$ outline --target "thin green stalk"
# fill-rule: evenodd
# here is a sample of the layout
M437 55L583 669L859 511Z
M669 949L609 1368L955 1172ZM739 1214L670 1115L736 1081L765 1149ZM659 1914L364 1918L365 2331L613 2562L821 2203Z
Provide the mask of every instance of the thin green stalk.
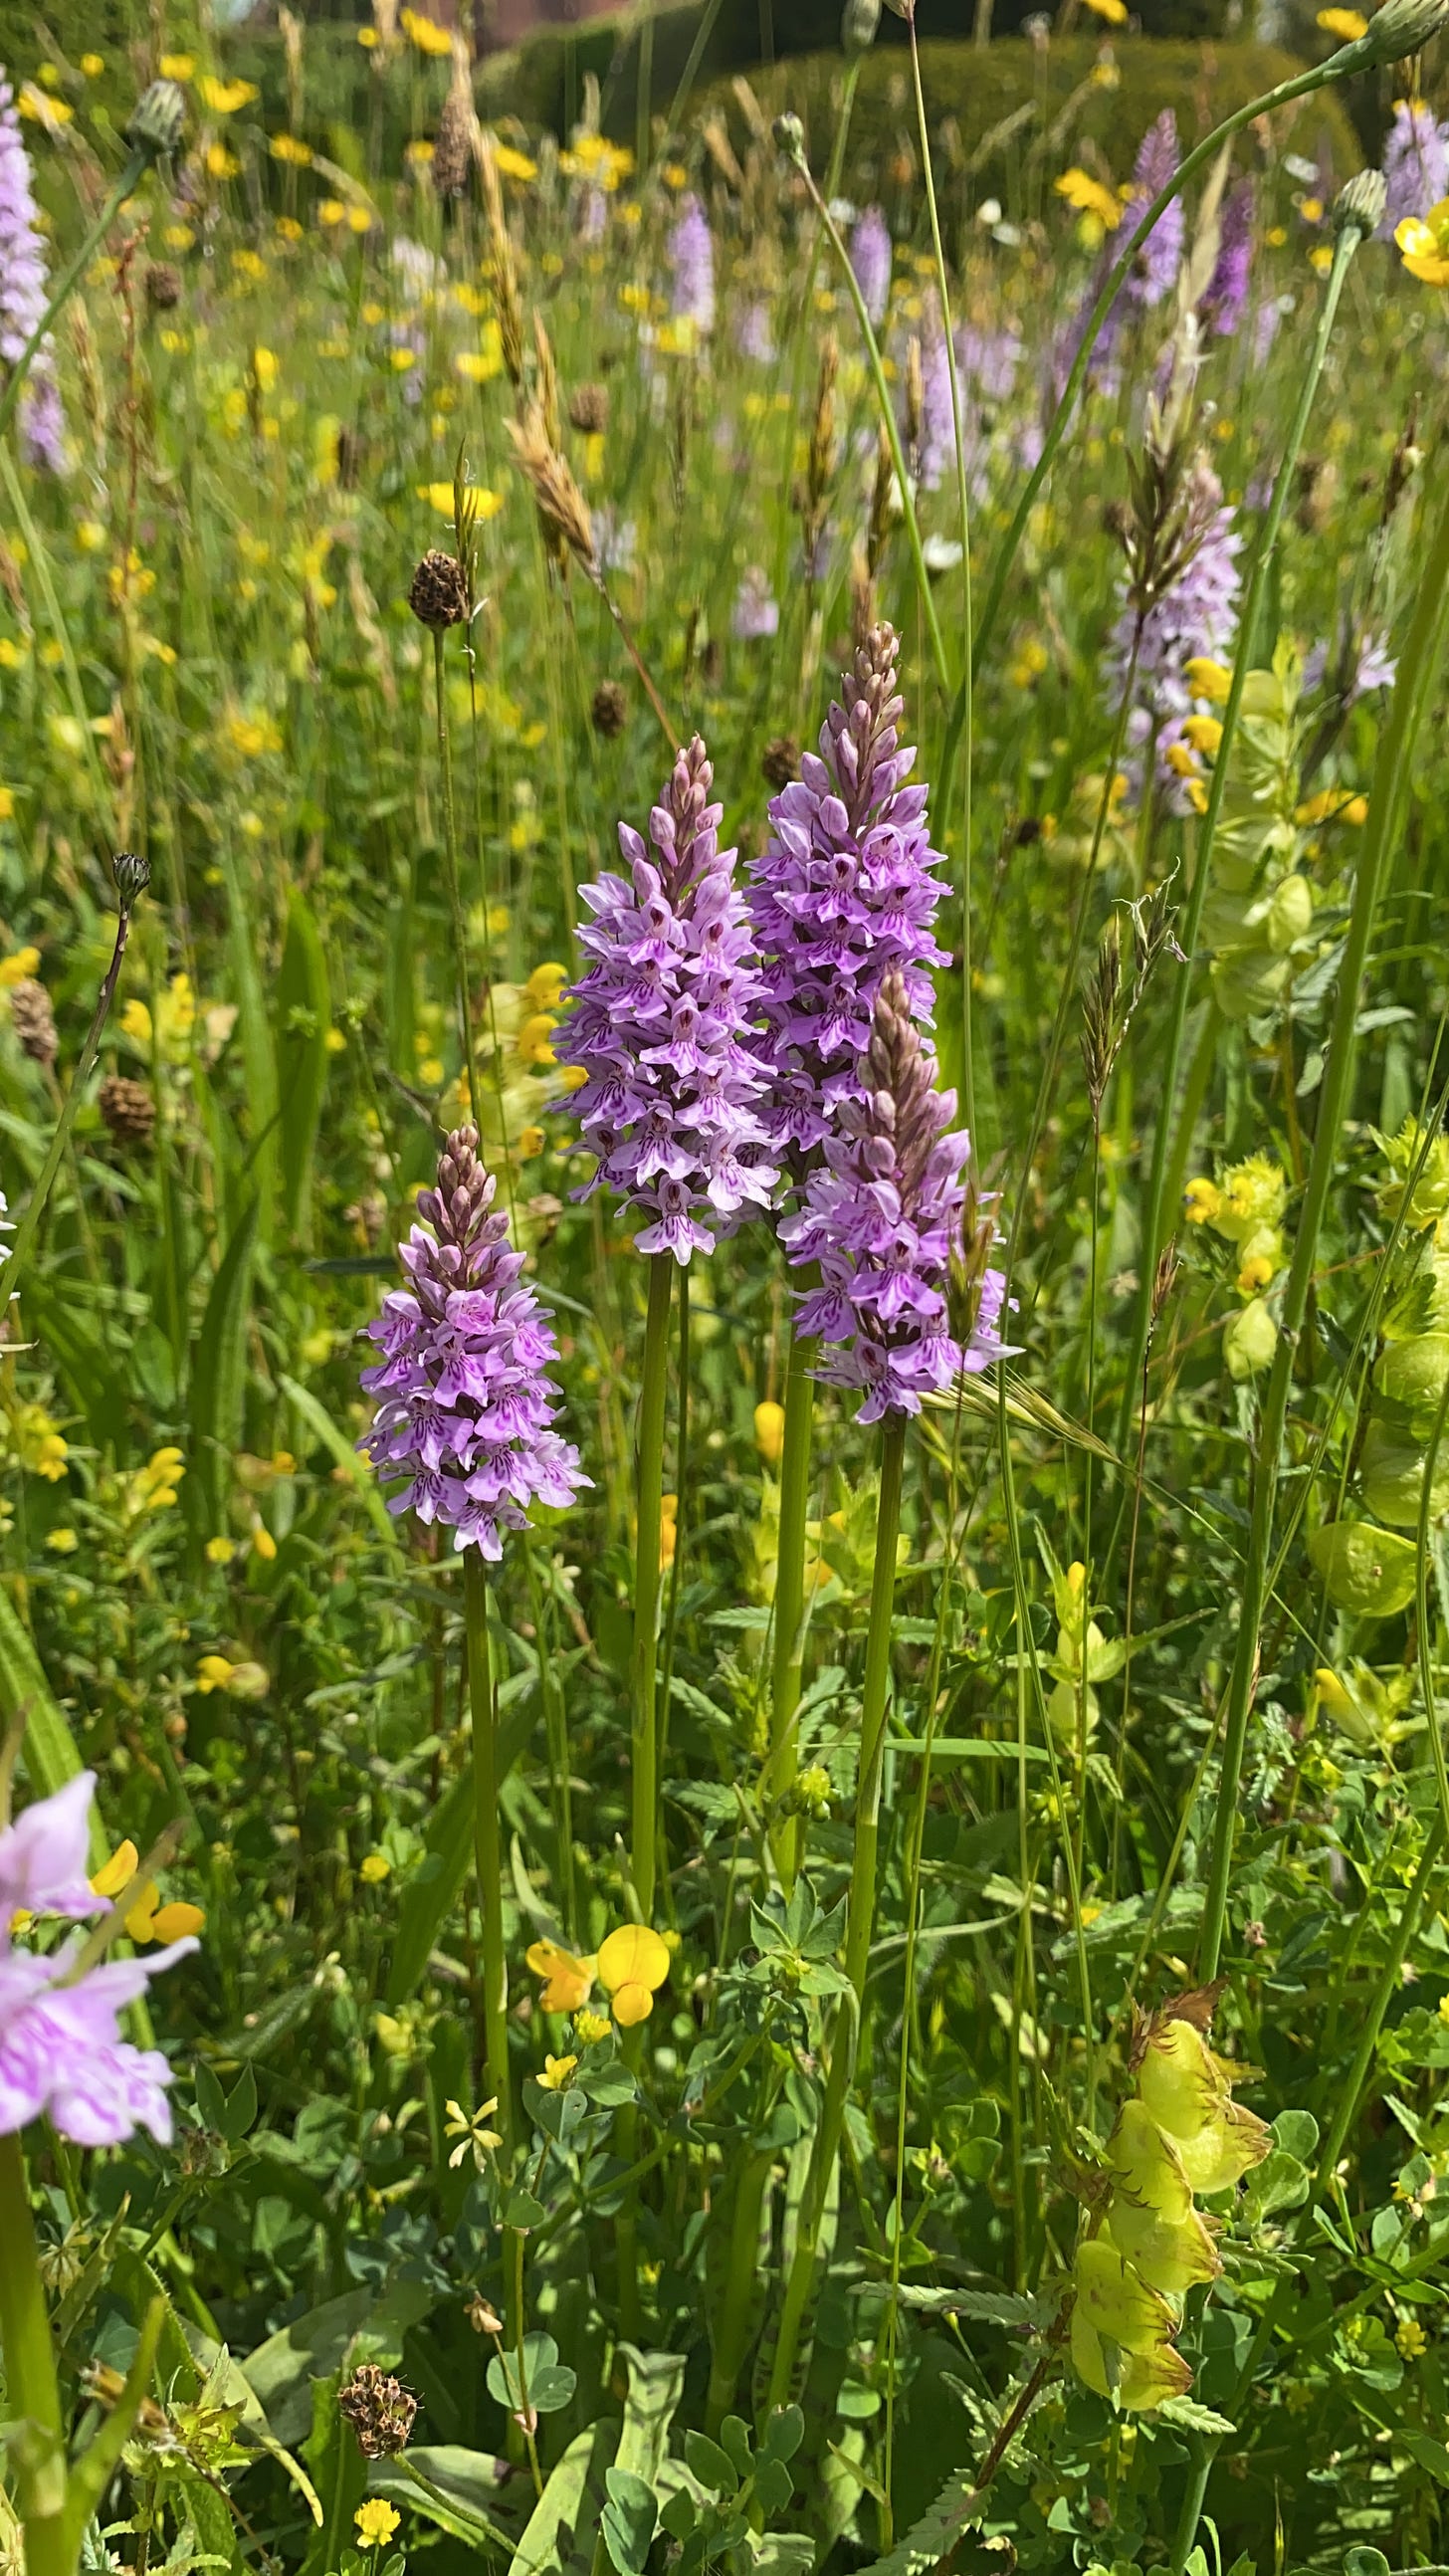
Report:
M669 1357L669 1321L674 1265L669 1253L651 1255L637 1449L637 1536L632 1667L632 1802L631 1865L641 1921L650 1924L654 1913L658 1832L657 1641L665 1416Z
M853 304L875 390L881 421L889 443L926 628L942 692L951 689L947 659L924 553L897 421L876 336L846 247L809 168L801 141L784 145L799 172L840 267L842 277Z
M847 2094L854 2064L875 1910L879 1828L905 1437L905 1417L890 1415L882 1430L880 1486L862 1704L860 1762L844 1955L849 1991L836 2010L827 2077L787 2280L769 2387L769 2408L787 2403L813 2283L822 2222L843 2129Z
M714 2339L706 2406L706 2432L716 2439L722 2420L731 2407L748 2343L750 2320L758 2283L760 2226L764 2196L774 2157L768 2148L744 2155L737 2163L728 2270Z
M690 1270L687 1265L679 1271L679 1304L677 1382L678 1395L677 1414L675 1499L676 1505L674 1548L670 1564L658 1689L658 1736L661 1759L668 1741L675 1653L682 1581L690 1470Z
M29 1197L6 1267L6 1293L13 1296L22 1278L48 1197L62 1160L89 1079L97 1058L101 1037L111 1007L129 938L134 896L122 890L112 957L100 989L88 1034L53 1133L45 1163Z
M780 1799L790 1792L799 1770L796 1722L803 1668L806 1537L809 1500L817 1343L792 1331L787 1368L781 1460L771 1696L771 1748L768 1771L772 1794ZM803 1841L803 1819L792 1814L780 1827L774 1839L775 1858L787 1894L791 1893L800 1864Z
M497 1731L488 1630L487 1585L482 1557L475 1547L464 1552L464 1598L474 1797L474 1841L482 1935L484 2034L488 2077L497 2097L497 2126L503 2141L499 2156L506 2169L513 2127L507 2020L507 1965L504 1947Z
M69 2576L74 2556L66 2540L64 2428L49 2320L42 2286L21 2141L13 2131L0 2137L0 2351L3 2355L11 2421L35 2428L17 2441L12 2431L10 2456L25 2535L27 2576Z
M1179 943L1188 961L1176 978L1172 1015L1156 1084L1160 1106L1140 1224L1139 1280L1116 1445L1124 1453L1130 1436L1132 1408L1148 1331L1152 1280L1163 1237L1164 1184L1173 1129L1173 1108L1204 906L1210 886L1215 838L1226 791L1247 676L1248 653L1261 608L1298 455L1305 435L1349 265L1362 237L1354 225L1339 230L1323 304L1267 511L1256 539L1238 626L1239 641L1197 847L1196 861ZM1190 1085L1179 1124L1196 1115L1201 1100ZM1174 1169L1186 1155L1187 1143L1178 1146Z
M1193 148L1132 230L1122 252L1102 286L1046 434L1039 459L1028 478L994 563L975 643L976 668L981 666L1004 598L1014 560L1040 490L1052 466L1086 376L1097 341L1143 243L1167 209L1199 172L1210 165L1228 140L1277 108L1393 56L1385 50L1383 27L1375 34L1353 41L1317 65L1295 75L1231 113ZM958 729L962 714L959 698L951 720Z
M446 698L444 629L433 629L437 748L443 820L445 871L452 924L460 1036L471 1114L476 1124L481 1119L482 1095L478 1080L472 1020L466 927L460 888L458 846Z
M1205 1983L1217 1974L1224 1928L1240 1782L1256 1678L1286 1416L1297 1346L1316 1266L1319 1232L1335 1172L1338 1146L1356 1071L1358 998L1373 927L1392 852L1399 800L1437 663L1449 576L1449 494L1446 488L1428 552L1379 747L1336 1000L1315 1134L1276 1349L1262 1416L1236 1648L1225 1723L1222 1768L1199 1953L1199 1972Z
M947 273L934 179L929 131L920 66L915 0L911 0L906 12L924 180L942 318L951 404L962 556L962 732L963 802L962 901L962 1090L968 1133L978 1137L974 1083L971 898L974 683L970 513L963 420Z
M640 1921L651 1924L655 1908L659 1832L658 1741L658 1629L664 1445L673 1269L672 1255L650 1255L644 1354L636 1453L636 1553L631 1710L631 1873ZM621 2328L628 2338L638 2336L642 2316L636 2202L629 2196L620 2206L615 2229ZM617 2124L617 2149L626 2167L634 2161L637 2132L637 2104L622 2108ZM643 2053L645 2024L637 2024L626 2033L623 2056L636 2080Z

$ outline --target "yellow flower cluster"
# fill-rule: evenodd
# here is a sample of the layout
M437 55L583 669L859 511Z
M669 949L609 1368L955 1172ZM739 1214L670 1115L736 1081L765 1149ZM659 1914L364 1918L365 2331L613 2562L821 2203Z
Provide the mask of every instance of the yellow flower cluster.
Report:
M1288 1257L1280 1225L1286 1197L1286 1178L1280 1165L1270 1157L1257 1154L1228 1169L1217 1184L1202 1175L1188 1183L1184 1196L1184 1215L1191 1225L1208 1225L1236 1248L1237 1264L1235 1284L1245 1303L1224 1328L1224 1356L1232 1378L1240 1382L1271 1364L1277 1341L1277 1326L1264 1296Z
M186 1902L161 1902L157 1884L150 1880L134 1885L140 1860L136 1845L128 1839L122 1842L90 1882L93 1893L109 1901L131 1889L123 1925L128 1937L139 1944L168 1943L199 1933L206 1919L202 1910Z
M492 1170L508 1162L515 1168L543 1153L549 1137L545 1118L550 1105L570 1084L557 1067L550 1040L558 1024L560 998L569 973L566 966L550 961L538 967L522 987L500 982L492 987L477 1039L481 1101L473 1113L480 1130L484 1160Z
M9 1443L21 1468L53 1483L61 1481L66 1473L69 1446L45 1406L35 1400L17 1405L8 1417Z
M1233 2070L1207 2046L1212 1993L1185 1994L1134 2026L1132 2057L1138 2092L1123 2105L1106 2150L1107 2188L1074 2260L1070 2345L1074 2367L1087 2385L1125 2410L1148 2410L1191 2387L1191 2371L1176 2347L1184 2295L1193 2285L1213 2281L1223 2269L1211 2224L1195 2206L1197 2194L1209 2197L1230 2189L1270 2151L1271 2135L1263 2122L1232 2099Z
M540 2001L545 2011L579 2015L579 2037L596 2036L582 2027L589 1998L597 1981L609 1996L614 2020L622 2029L636 2026L651 2015L655 1995L668 1976L672 1951L664 1938L648 1927L630 1922L608 1935L595 1955L579 1957L547 1939L531 1944L526 1954L528 1966L545 1981Z
M123 1495L123 1511L127 1519L137 1518L146 1513L174 1507L178 1500L178 1486L185 1473L182 1450L174 1446L166 1446L153 1453L147 1463L126 1480Z

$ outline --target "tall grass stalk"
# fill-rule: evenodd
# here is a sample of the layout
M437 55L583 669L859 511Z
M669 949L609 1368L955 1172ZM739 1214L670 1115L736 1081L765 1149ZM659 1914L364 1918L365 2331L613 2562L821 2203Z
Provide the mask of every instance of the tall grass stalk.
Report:
M1192 1131L1211 1071L1213 1042L1219 1023L1210 1001L1183 1103L1176 1105L1177 1082L1204 908L1211 883L1215 838L1225 798L1248 673L1248 654L1261 610L1295 470L1325 362L1348 269L1363 236L1356 225L1346 225L1339 231L1318 322L1265 516L1255 542L1238 625L1238 642L1205 809L1197 837L1195 864L1179 939L1188 962L1176 977L1172 1012L1155 1079L1159 1105L1140 1221L1139 1278L1118 1424L1117 1447L1125 1452L1148 1332L1154 1267L1166 1233L1164 1180L1170 1167L1175 1176L1185 1172Z
M1205 1983L1217 1975L1224 1935L1240 1783L1257 1675L1287 1410L1297 1352L1316 1266L1318 1245L1357 1064L1360 987L1393 849L1396 822L1422 717L1436 671L1449 597L1449 492L1446 488L1425 556L1414 609L1379 746L1329 1040L1316 1127L1268 1389L1262 1409L1238 1631L1225 1722L1222 1767L1198 1956L1198 1970ZM1343 265L1342 236L1334 273Z
M822 2226L840 2142L858 2042L875 1911L880 1803L884 1758L906 1426L904 1416L887 1415L882 1432L879 1494L861 1715L859 1766L843 1964L849 1988L835 2014L829 2064L798 2223L793 2257L787 2273L769 2385L769 2406L784 2405L793 2385L797 2355L811 2295Z

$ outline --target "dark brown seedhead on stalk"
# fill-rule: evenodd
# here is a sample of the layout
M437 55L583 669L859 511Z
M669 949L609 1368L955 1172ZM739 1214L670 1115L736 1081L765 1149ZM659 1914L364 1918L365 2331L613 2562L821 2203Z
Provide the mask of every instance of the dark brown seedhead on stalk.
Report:
M102 1119L115 1142L124 1149L142 1149L151 1143L156 1114L154 1096L145 1084L119 1074L111 1074L101 1083L97 1097Z
M589 436L602 435L608 428L610 416L610 397L607 387L596 381L575 386L569 398L568 413L570 424L579 434Z
M1168 432L1155 405L1151 405L1140 458L1129 460L1130 504L1119 520L1108 522L1122 546L1128 569L1128 602L1141 619L1182 579L1211 533L1221 502L1220 488L1204 454L1190 445L1187 431Z
M394 2456L406 2448L417 2412L417 2401L395 2377L386 2375L374 2364L362 2364L342 2386L337 2399L340 2410L352 2426L361 2454L368 2460Z
M33 1061L47 1069L54 1065L59 1046L52 1002L46 988L34 978L25 977L16 982L11 991L11 1017L13 1030L22 1052Z
M472 130L475 114L471 89L465 70L462 81L455 79L441 110L430 171L432 187L440 198L452 200L461 197L466 190L472 157Z
M469 614L468 586L464 569L455 556L440 549L430 549L418 563L408 594L411 611L424 626L436 633L466 621Z
M144 288L148 306L155 313L174 309L181 299L183 282L180 270L170 262L151 262L144 271Z
M601 683L594 693L591 705L591 720L596 731L606 740L616 739L624 730L628 714L628 698L624 687L618 681L608 680Z

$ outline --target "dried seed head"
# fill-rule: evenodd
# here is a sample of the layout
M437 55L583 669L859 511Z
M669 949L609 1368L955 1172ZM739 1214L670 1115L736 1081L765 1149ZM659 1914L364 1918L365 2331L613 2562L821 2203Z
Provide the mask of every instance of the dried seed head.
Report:
M339 2409L351 2424L362 2456L368 2460L397 2455L406 2447L417 2411L417 2400L393 2377L384 2374L375 2364L362 2364L338 2392Z
M1084 999L1083 1061L1094 1121L1100 1118L1101 1104L1122 1040L1124 1028L1120 1013L1122 978L1120 928L1116 913L1111 914L1104 933L1095 970Z
M594 694L591 706L591 717L594 728L605 739L614 740L624 730L628 715L628 700L624 687L618 681L608 680L600 684Z
M608 390L603 384L590 382L576 387L570 396L567 412L571 426L582 435L602 435L608 427L610 414L610 399Z
M439 198L454 199L462 196L466 188L472 159L472 140L475 117L471 88L465 79L461 85L455 82L445 100L439 119L430 171L432 187Z
M112 862L112 872L122 913L128 914L149 885L151 876L150 861L141 854L127 851L114 855Z
M182 293L183 282L180 270L174 264L163 262L151 262L144 271L144 286L148 305L153 312L170 311L178 304Z
M11 991L11 1020L17 1041L27 1057L47 1069L53 1065L57 1054L58 1040L52 1003L46 988L37 980L26 976L15 983Z
M119 1074L111 1074L102 1082L98 1095L98 1104L103 1121L117 1144L127 1148L144 1148L151 1141L156 1115L153 1093L145 1084Z
M339 428L336 435L337 472L339 487L345 491L353 491L358 487L365 451L365 441L360 433L344 423Z
M475 118L470 137L479 172L489 236L489 268L505 368L516 391L523 383L523 315L512 242L508 229L492 138Z
M598 567L590 513L566 459L558 452L538 404L529 404L521 420L504 423L514 446L514 460L530 485L546 532L561 539L593 575Z
M781 735L771 740L761 757L761 770L767 784L778 792L801 776L801 749L794 737Z
M410 607L419 621L435 633L465 622L469 613L467 586L463 568L452 554L439 549L430 549L417 566L408 594Z

